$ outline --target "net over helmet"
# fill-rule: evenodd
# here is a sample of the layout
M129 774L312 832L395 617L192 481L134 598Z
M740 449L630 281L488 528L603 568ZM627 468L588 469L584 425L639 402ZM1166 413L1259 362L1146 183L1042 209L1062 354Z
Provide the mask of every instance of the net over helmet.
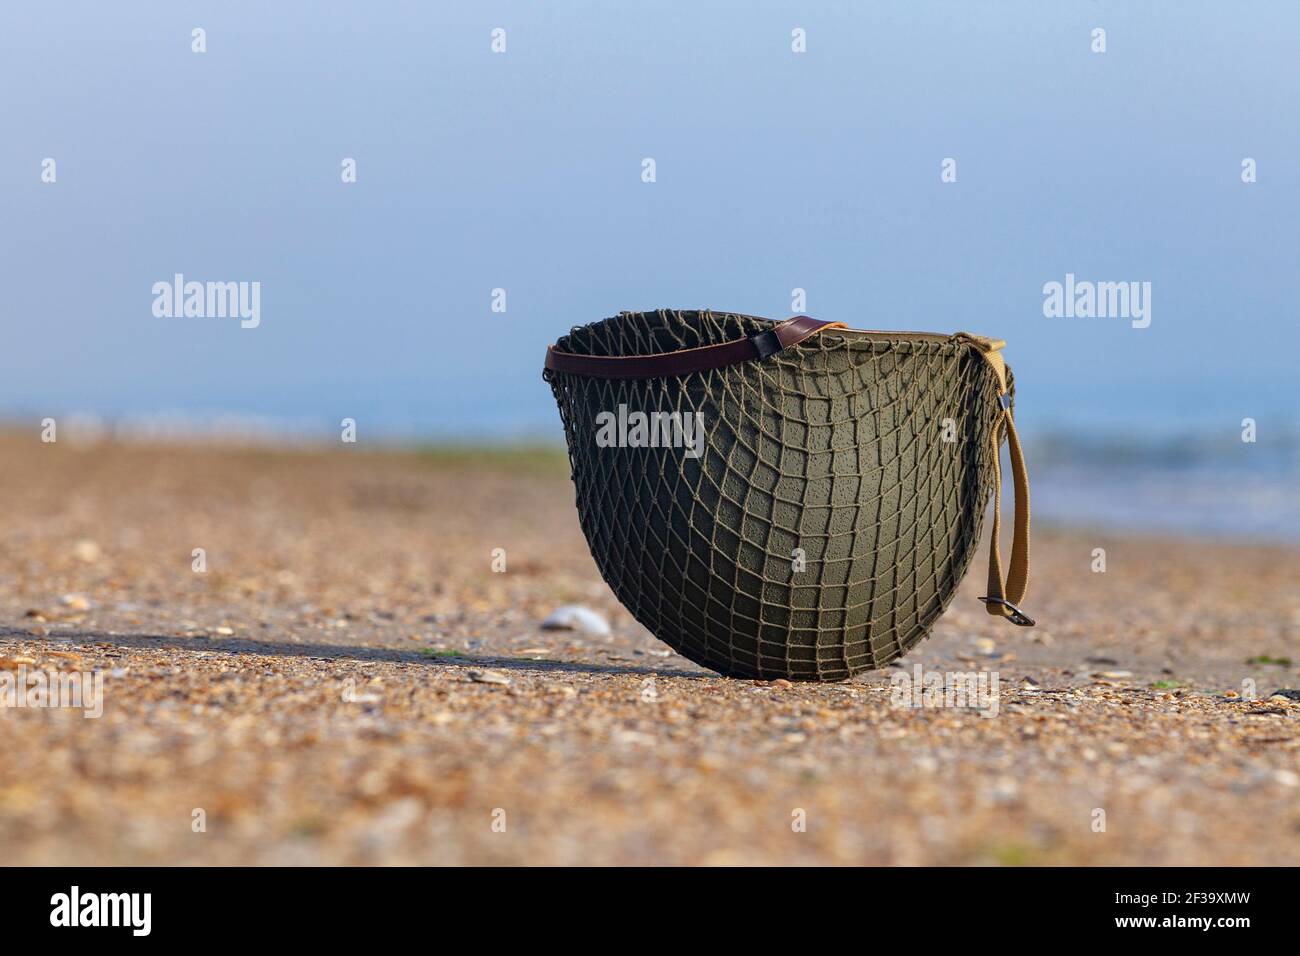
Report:
M662 310L621 315L571 330L548 350L544 375L557 400L567 439L580 523L600 572L631 615L677 652L725 675L760 679L835 680L887 664L922 641L950 601L976 553L987 501L996 498L986 604L989 613L1022 625L1034 624L1018 607L1028 582L1029 488L1012 416L1013 380L1001 357L1002 342L973 335L862 331L801 315L783 322L732 313ZM1016 490L1014 546L1005 580L1000 562L1000 445L1008 442Z

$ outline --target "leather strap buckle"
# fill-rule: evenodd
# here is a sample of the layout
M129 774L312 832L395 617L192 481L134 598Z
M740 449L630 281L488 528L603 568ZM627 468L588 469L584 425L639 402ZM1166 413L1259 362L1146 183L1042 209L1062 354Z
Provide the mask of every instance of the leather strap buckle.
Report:
M977 598L983 603L1000 605L1012 612L1005 617L1014 624L1021 626L1036 626L1035 620L1029 617L1014 604L1004 599L985 596Z
M749 340L753 345L759 361L763 361L782 350L784 346L776 332L770 329L751 336Z

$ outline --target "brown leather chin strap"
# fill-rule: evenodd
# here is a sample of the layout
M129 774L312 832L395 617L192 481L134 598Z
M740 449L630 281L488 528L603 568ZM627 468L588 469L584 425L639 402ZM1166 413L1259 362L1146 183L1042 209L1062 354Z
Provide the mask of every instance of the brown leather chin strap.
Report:
M844 323L819 320L801 314L777 324L770 329L752 336L711 345L662 353L621 356L599 356L562 352L552 346L547 349L545 368L558 372L616 379L634 379L677 376L721 368L747 361L762 360L782 350L797 345L826 328L848 328Z
M1001 411L991 436L995 479L994 507L989 558L987 595L981 598L989 614L1003 617L1020 626L1032 626L1036 623L1018 607L1027 593L1030 559L1030 502L1027 470L1020 442L1015 427L1007 385L1005 363L1000 352L1006 342L966 333L958 333L958 338L970 342L990 365L995 373ZM1006 433L1014 483L1015 505L1011 559L1005 581L1002 572L1000 548L1002 472L1000 454L1001 438Z

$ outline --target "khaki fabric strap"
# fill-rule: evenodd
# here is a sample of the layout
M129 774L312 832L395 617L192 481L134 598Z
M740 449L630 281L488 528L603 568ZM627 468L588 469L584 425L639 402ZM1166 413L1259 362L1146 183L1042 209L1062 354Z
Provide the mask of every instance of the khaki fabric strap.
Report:
M989 614L1004 617L1021 626L1033 626L1035 622L1018 607L1027 592L1030 561L1030 502L1028 476L1023 453L1014 423L1007 386L1006 365L1000 351L1006 342L966 333L958 333L958 337L972 344L993 369L996 377L1001 413L992 432L995 487L993 521L989 559L987 594L983 599ZM1001 441L1004 432L1007 437L1014 486L1015 504L1012 551L1007 576L1003 577L1000 549L1002 472L1000 455Z

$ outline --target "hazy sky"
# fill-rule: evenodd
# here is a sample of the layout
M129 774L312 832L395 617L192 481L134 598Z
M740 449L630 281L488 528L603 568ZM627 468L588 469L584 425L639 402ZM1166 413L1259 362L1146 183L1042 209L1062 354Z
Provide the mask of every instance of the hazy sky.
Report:
M0 416L234 411L331 426L351 415L370 428L480 437L559 437L559 419L539 372L545 345L570 327L627 309L712 307L784 318L794 287L807 289L807 312L867 328L978 332L1008 338L1026 425L1213 422L1235 432L1242 417L1300 421L1297 284L1300 267L1300 3L786 2L73 3L9 1L0 6ZM1070 272L1082 280L1151 282L1151 327L1134 330L1126 319L1044 318L1042 286ZM179 272L194 280L261 282L261 321L154 317L152 285ZM357 159L358 182L340 182L343 157ZM1242 158L1257 160L1258 183L1241 182ZM508 312L489 311L494 287L506 288ZM957 183L939 181L944 158L957 159ZM206 29L207 53L191 53L192 28ZM642 158L655 158L658 182L641 182ZM793 28L807 30L807 53L791 52ZM1106 53L1092 53L1092 28L1106 29ZM494 27L506 29L506 53L489 49ZM40 181L44 158L56 159L57 182Z

